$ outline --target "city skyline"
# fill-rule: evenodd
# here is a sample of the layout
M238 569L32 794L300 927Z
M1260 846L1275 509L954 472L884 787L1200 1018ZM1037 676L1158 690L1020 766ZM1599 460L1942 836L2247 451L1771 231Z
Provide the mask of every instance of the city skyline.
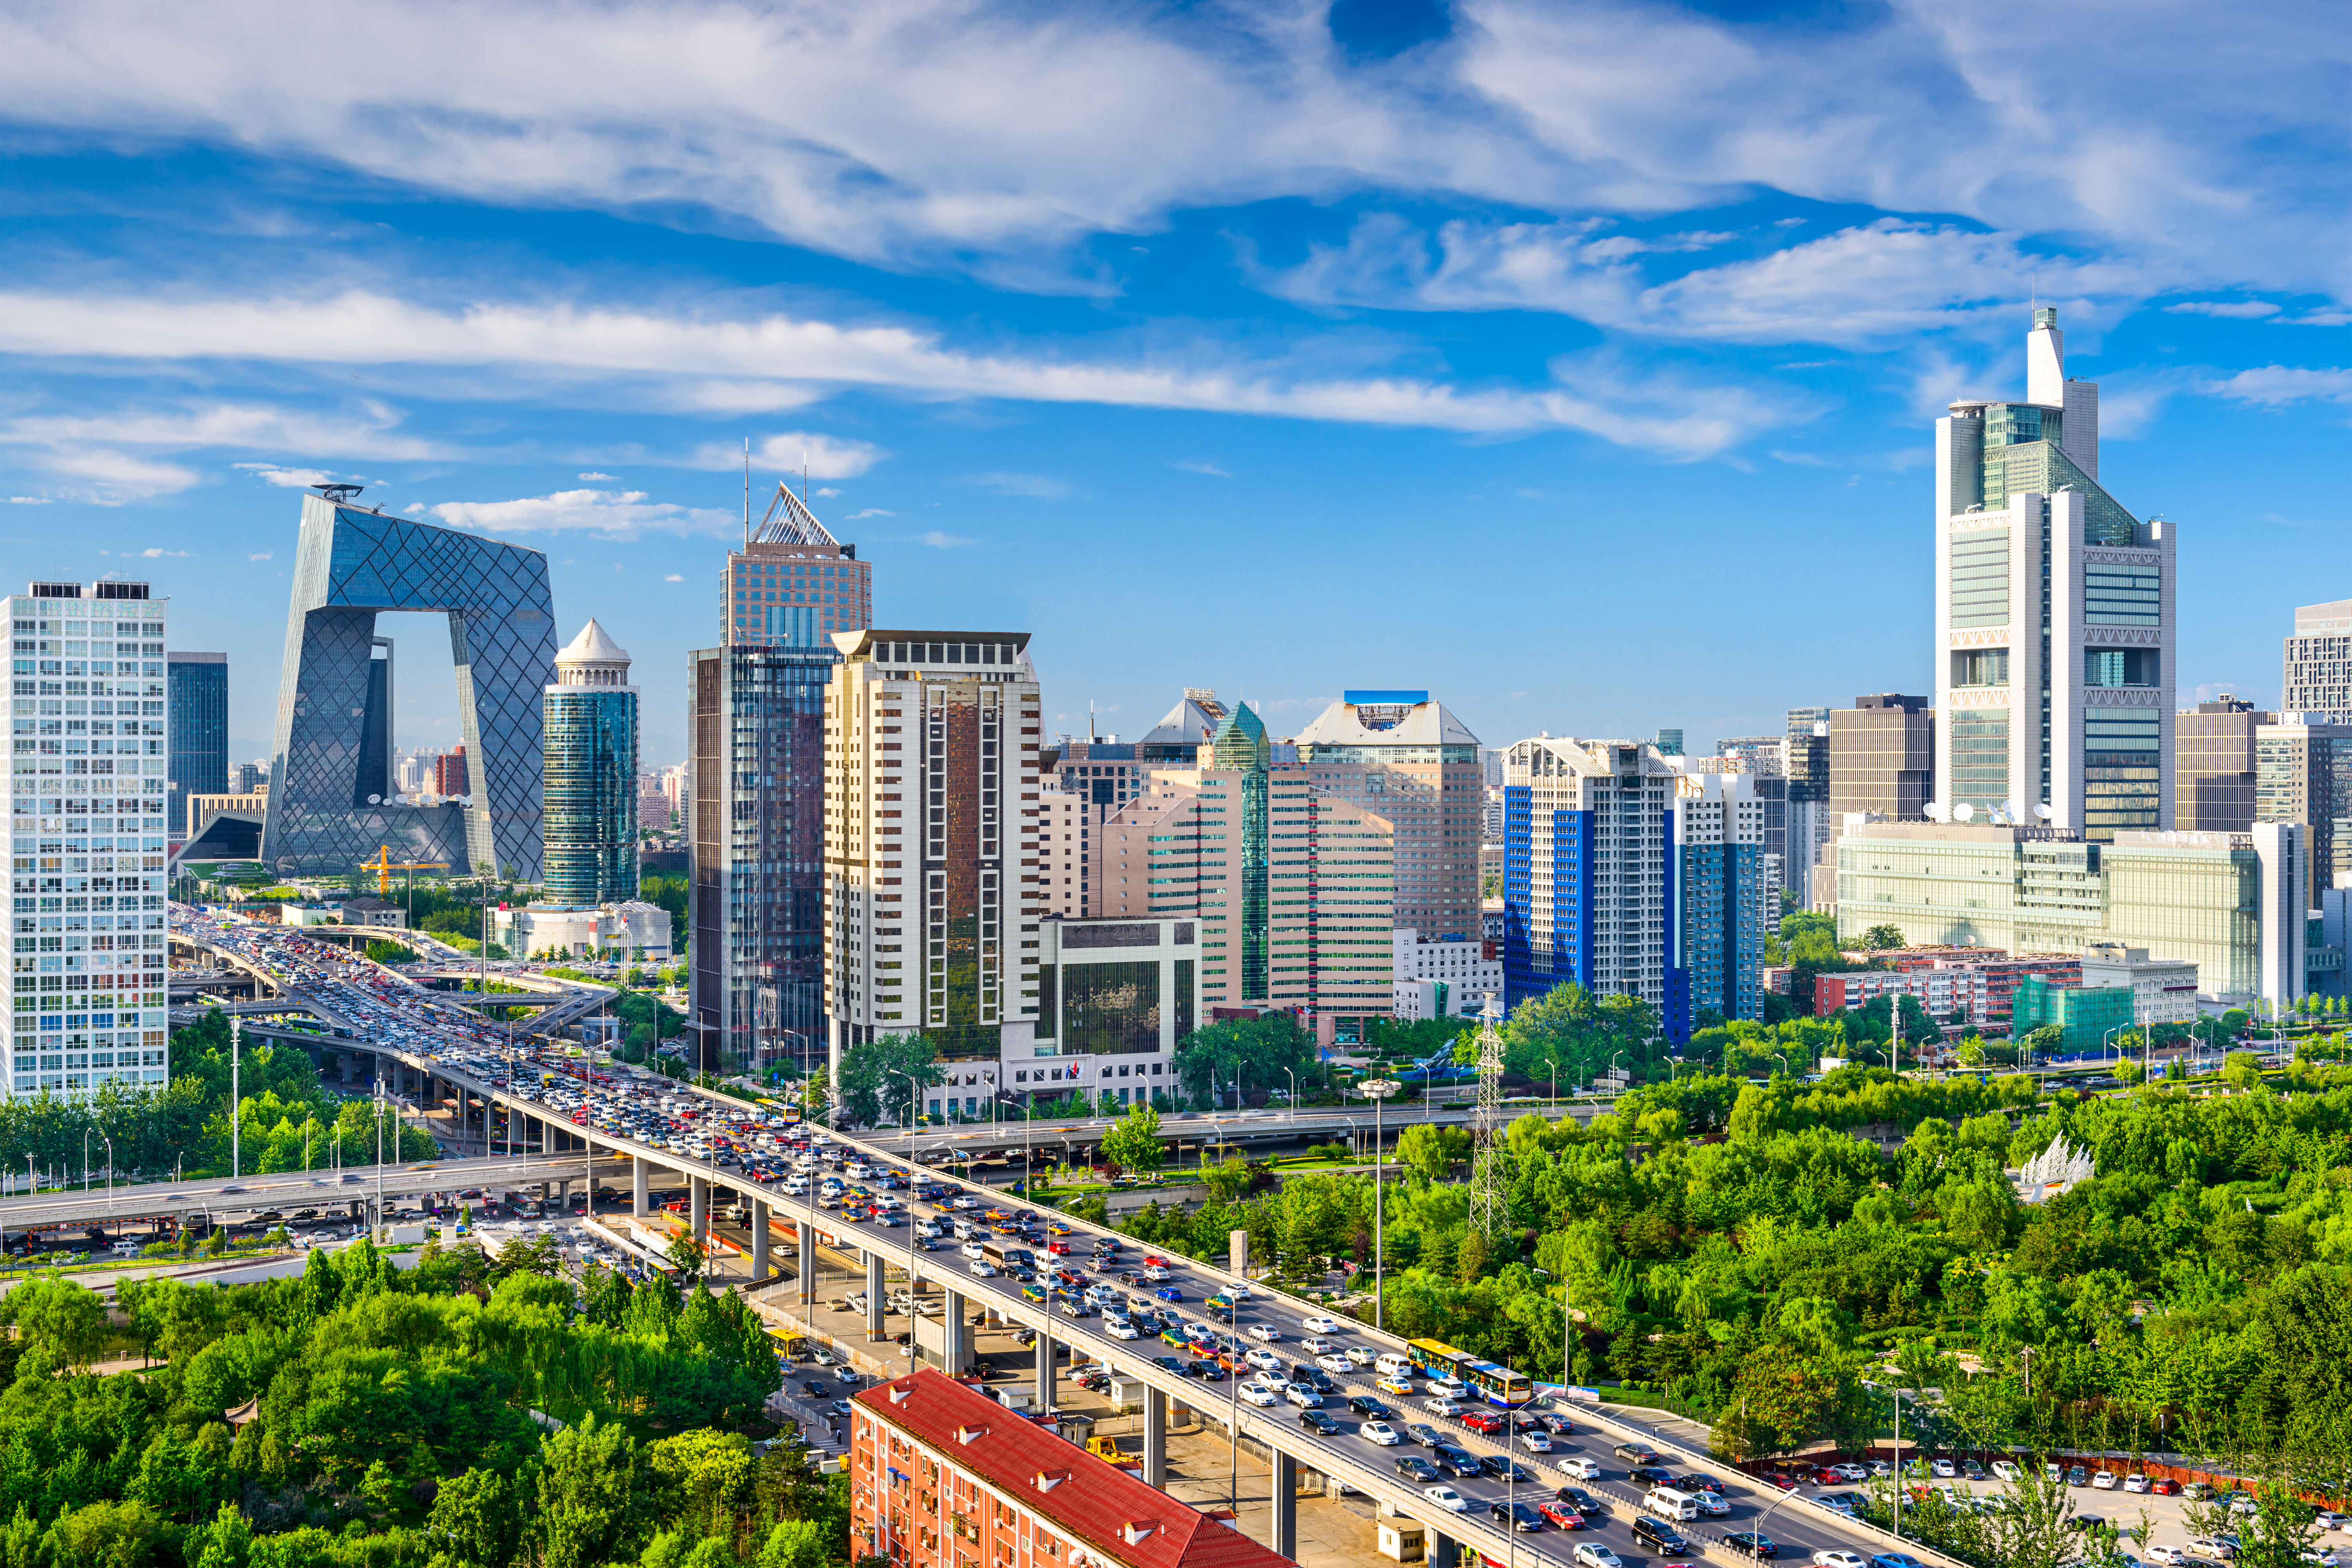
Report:
M2226 690L2278 707L2279 578L2345 525L2333 467L2347 387L2336 100L2287 17L2157 10L2128 61L2087 15L2046 16L2024 54L1956 13L1929 25L1857 7L1756 20L1746 8L1487 4L1456 9L1342 5L1300 26L1220 26L1188 12L1089 14L1087 49L1042 57L1009 16L919 11L855 36L713 12L729 47L674 53L676 13L609 6L586 25L525 5L467 19L446 40L498 84L418 68L393 5L334 41L306 25L269 30L267 48L180 45L176 17L130 29L173 70L126 70L103 5L0 54L16 127L1 342L18 399L0 420L0 542L29 576L170 578L191 647L229 653L233 738L264 740L277 631L236 608L284 593L294 545L284 487L350 478L391 510L547 549L564 620L598 616L639 658L650 759L684 755L683 674L741 518L745 446L758 493L790 475L827 528L878 566L875 621L1027 626L1059 727L1141 731L1177 686L1213 686L1291 733L1351 686L1439 689L1480 736L1767 733L1787 708L1934 688L1914 626L1933 599L1925 420L1954 398L2005 396L2022 380L2016 331L2036 300L2063 311L2074 373L2101 383L2106 484L2182 523L2179 700ZM1200 595L1191 627L1229 668L1178 668L1129 629L1125 584L1160 580L1173 541L1195 559L1247 563L1260 594ZM493 62L537 59L548 41L661 59L628 102L595 111ZM400 743L454 741L455 715L419 636L388 626L418 678L399 684ZM830 91L744 101L740 83L814 54ZM331 70L339 96L275 117L285 81ZM1392 598L1403 566L1422 595L1377 618L1351 607ZM1651 584L1673 572L1674 635L1660 630ZM1836 99L1790 89L1834 58ZM1648 81L1703 109L1661 121ZM564 153L509 158L507 136Z

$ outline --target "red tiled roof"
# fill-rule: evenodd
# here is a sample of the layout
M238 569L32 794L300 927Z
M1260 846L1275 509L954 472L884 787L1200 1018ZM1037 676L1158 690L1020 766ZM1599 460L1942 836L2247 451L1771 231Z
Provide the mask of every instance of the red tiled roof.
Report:
M1136 1568L1279 1568L1293 1562L930 1367L873 1385L853 1397L887 1425L894 1426L1010 1495L1103 1558ZM1128 1530L1137 1524L1150 1525L1150 1532L1130 1543ZM1037 1486L1039 1476L1065 1478L1046 1490ZM964 1442L959 1434L985 1428Z

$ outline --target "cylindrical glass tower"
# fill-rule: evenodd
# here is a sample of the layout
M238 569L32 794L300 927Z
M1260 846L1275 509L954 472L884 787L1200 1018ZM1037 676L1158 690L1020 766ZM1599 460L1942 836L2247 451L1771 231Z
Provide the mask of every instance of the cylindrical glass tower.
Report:
M543 886L547 900L556 907L590 907L637 898L639 889L635 817L638 765L637 691L628 681L629 656L593 620L556 657L557 683L544 689Z

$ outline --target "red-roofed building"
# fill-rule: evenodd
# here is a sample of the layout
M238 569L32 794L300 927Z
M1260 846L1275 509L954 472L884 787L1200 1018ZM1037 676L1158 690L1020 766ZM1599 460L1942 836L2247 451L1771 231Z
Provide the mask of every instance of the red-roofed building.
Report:
M937 1371L926 1367L855 1395L849 1456L853 1538L860 1552L883 1555L902 1568L991 1568L1012 1563L1029 1568L1279 1568L1293 1562Z

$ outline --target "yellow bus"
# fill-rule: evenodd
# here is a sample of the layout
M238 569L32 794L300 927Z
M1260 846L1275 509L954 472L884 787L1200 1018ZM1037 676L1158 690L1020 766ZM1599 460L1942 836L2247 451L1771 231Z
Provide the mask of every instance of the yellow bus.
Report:
M1409 1341L1406 1352L1414 1369L1426 1378L1454 1378L1470 1388L1473 1396L1498 1408L1516 1408L1527 1405L1532 1397L1531 1381L1524 1374L1475 1357L1432 1338Z

